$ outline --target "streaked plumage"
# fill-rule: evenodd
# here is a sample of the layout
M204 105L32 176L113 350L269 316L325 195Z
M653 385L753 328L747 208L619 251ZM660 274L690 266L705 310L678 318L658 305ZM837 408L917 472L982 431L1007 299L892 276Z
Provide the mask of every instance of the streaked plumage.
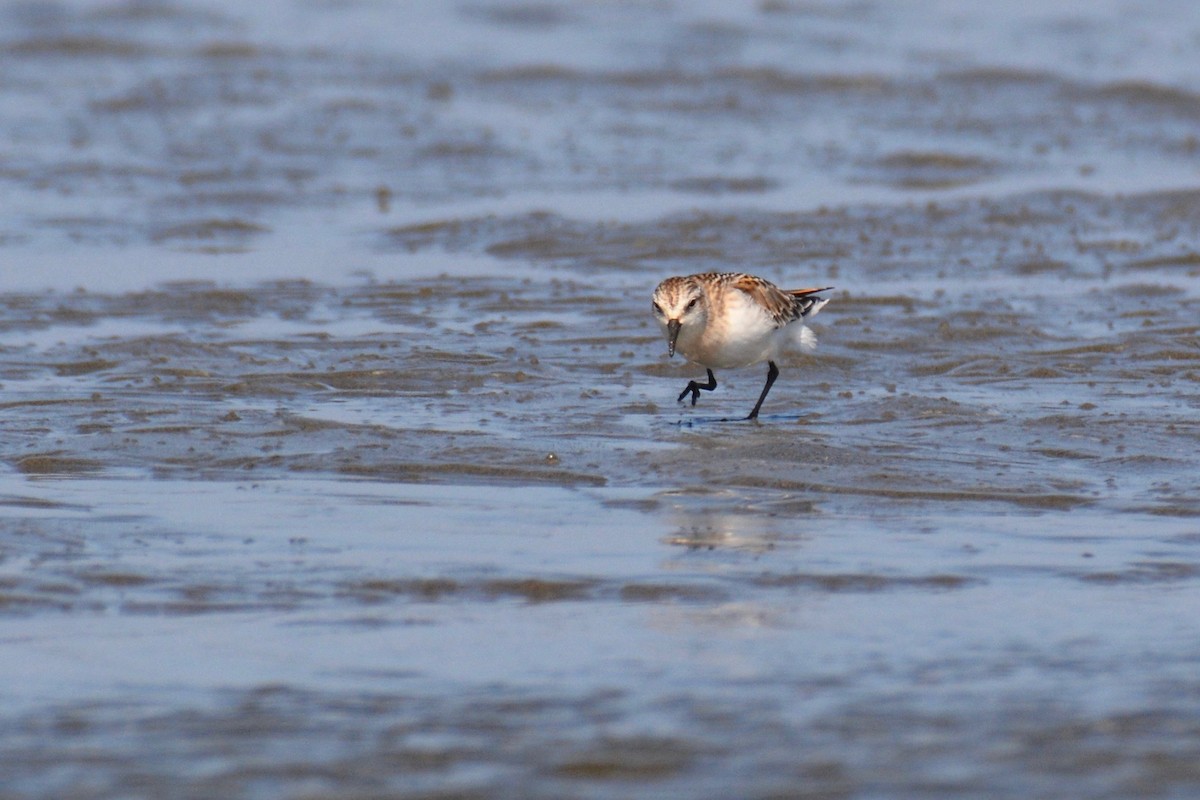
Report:
M829 300L815 296L831 287L793 290L782 290L762 278L742 273L705 273L696 275L671 277L661 282L654 292L653 307L656 318L668 342L668 354L673 356L676 350L687 358L707 368L708 384L691 381L678 398L681 402L690 392L694 406L701 390L709 391L717 387L712 368L737 368L767 361L769 365L766 385L757 403L747 419L755 419L778 372L775 360L793 346L809 352L816 347L816 338L801 320L817 313Z

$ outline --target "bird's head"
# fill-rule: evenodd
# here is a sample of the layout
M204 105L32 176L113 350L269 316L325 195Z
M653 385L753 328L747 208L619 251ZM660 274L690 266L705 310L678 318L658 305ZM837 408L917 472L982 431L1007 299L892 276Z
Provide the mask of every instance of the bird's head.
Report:
M669 356L673 356L682 330L702 330L707 319L708 309L707 297L701 285L691 277L671 277L661 282L655 289L652 300L652 309L657 321L667 338Z

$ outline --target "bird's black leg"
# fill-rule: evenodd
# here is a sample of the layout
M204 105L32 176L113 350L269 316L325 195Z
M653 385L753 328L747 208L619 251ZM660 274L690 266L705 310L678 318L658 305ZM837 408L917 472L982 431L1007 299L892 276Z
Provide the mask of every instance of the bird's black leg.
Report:
M711 391L717 388L717 382L711 369L707 369L708 384L700 384L693 380L689 382L687 386L679 396L677 402L683 401L684 397L691 393L692 397L691 401L691 405L696 405L700 390Z
M752 411L746 419L753 420L757 418L760 409L772 385L779 374L779 370L773 361L768 361L769 366L767 376L766 383L758 400Z

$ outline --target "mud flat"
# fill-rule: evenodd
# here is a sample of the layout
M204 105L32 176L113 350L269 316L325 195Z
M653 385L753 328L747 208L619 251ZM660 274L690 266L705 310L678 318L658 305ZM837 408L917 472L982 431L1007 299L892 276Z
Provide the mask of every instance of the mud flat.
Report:
M1162 4L1131 19L1093 4L958 10L789 2L686 4L300 4L78 4L0 6L0 496L0 797L869 797L1189 796L1200 789L1200 216L1200 60L1193 54L1200 16L1188 3ZM748 411L762 384L759 370L729 371L695 409L674 402L697 368L669 359L648 311L650 289L665 275L732 267L790 284L837 286L815 325L821 349L785 364L757 425L719 421Z

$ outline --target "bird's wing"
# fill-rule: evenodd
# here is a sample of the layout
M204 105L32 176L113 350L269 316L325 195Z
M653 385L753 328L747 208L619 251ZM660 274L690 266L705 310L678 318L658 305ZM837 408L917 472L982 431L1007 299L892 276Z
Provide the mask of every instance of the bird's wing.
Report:
M818 293L830 290L834 287L825 287L821 288L812 288L789 290L784 292L791 297L795 307L795 318L804 317L819 310L823 305L827 303L829 299L817 297Z
M744 274L731 275L731 286L746 293L773 319L778 328L799 317L796 298L790 293L783 291L770 282L752 275Z

